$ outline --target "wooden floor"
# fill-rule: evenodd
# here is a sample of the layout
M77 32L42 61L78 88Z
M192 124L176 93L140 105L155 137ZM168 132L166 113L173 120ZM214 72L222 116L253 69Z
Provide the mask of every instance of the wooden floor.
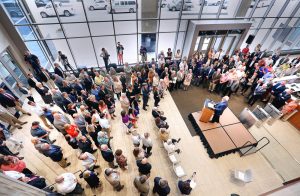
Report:
M171 136L174 138L182 138L178 146L183 152L179 155L183 168L189 177L194 171L197 172L196 179L197 185L191 195L197 196L202 195L228 195L235 193L242 195L257 195L271 190L281 186L283 181L260 152L258 153L241 158L237 153L216 159L210 159L198 136L192 137L189 132L171 96L167 94L160 104L160 108L164 111L170 126ZM65 172L75 172L82 169L81 162L77 159L78 151L73 150L65 141L61 134L54 129L49 137L57 140L56 144L62 146L65 154L73 164L64 170L57 164L53 162L48 158L38 153L30 142L30 125L32 121L37 119L37 115L32 117L22 116L22 120L27 120L28 124L21 130L14 130L14 136L22 140L24 143L25 148L20 151L24 157L28 167L46 178L49 183L53 183L56 176ZM119 147L123 150L129 161L129 169L126 171L121 171L121 180L125 187L121 192L114 192L111 186L105 181L102 170L108 166L99 153L97 154L98 162L101 166L100 173L100 177L103 183L103 189L92 190L86 186L85 195L107 195L112 196L117 195L128 196L139 195L134 187L132 182L134 178L138 173L134 158L132 154L133 147L131 139L131 136L125 134L121 127L120 112L120 106L118 102L116 104L117 108L116 113L118 116L112 123L112 134L114 137L112 141L112 147L114 151ZM171 195L180 195L176 186L177 180L173 170L172 166L162 145L158 138L157 130L154 126L154 122L151 114L151 110L145 111L141 110L138 131L140 133L149 132L154 143L153 154L149 159L153 169L151 173L150 182L151 187L153 187L153 178L159 176L167 179L171 188ZM253 182L246 184L231 181L230 172L233 168L242 170L251 169L253 173ZM148 104L153 106L153 100ZM81 179L84 188L86 185Z

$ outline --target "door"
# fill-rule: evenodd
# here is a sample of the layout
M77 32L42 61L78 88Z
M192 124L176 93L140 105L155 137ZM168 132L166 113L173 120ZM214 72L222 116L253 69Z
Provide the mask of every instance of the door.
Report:
M23 84L24 86L28 86L27 79L22 71L19 67L19 66L11 55L8 50L7 50L0 54L0 77L7 88L17 96L21 98L22 94L18 89L17 84L18 82Z

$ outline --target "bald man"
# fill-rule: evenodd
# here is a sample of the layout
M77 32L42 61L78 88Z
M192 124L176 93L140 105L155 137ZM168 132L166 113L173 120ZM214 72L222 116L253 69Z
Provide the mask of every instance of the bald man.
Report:
M229 98L228 96L224 96L221 101L221 102L216 103L214 107L215 108L214 111L214 115L211 121L209 122L215 123L215 122L219 123L219 119L223 112L228 106L228 102Z

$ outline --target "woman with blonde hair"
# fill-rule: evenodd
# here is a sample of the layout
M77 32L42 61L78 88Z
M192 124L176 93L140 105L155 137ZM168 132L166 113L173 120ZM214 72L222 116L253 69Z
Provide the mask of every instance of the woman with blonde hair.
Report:
M122 110L126 112L127 114L130 106L130 102L125 93L121 93L120 102Z

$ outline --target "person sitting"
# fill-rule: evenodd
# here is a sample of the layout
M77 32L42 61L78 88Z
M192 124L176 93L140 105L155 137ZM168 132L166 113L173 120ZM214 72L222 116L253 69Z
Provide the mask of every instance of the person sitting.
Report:
M57 192L63 195L70 194L68 195L79 194L83 193L84 190L78 182L75 175L71 173L64 173L55 178L56 185L56 188Z
M106 170L105 168L104 175L105 179L113 186L114 190L118 191L118 192L122 190L124 187L124 185L121 185L120 178L120 173L118 171L111 168L107 168Z
M150 174L152 167L150 163L149 163L147 158L143 158L142 160L137 160L136 163L138 167L138 172L139 170L140 175L145 175L149 177L150 175Z
M167 196L170 192L170 188L168 184L167 180L165 180L160 177L156 177L155 176L154 181L153 193L157 193L160 196Z
M65 134L65 138L68 144L74 149L78 149L78 142L76 138L72 138L71 136L67 134L66 136Z
M153 107L152 112L152 116L156 119L158 116L161 120L165 121L167 118L162 115L165 114L161 111L159 111L157 107Z
M173 139L169 139L165 142L163 142L164 147L167 152L168 152L168 154L175 152L177 152L179 154L181 152L179 148L176 149L176 147L175 143L178 143L178 140Z
M81 136L78 142L78 146L79 148L82 152L83 153L85 152L94 153L98 150L97 149L93 149L92 147L92 143L91 143L90 139L86 138L88 137L82 136Z
M5 156L0 156L0 169L3 171L15 171L20 172L26 175L26 176L30 176L33 175L33 172L27 168L26 167L26 163L18 158L18 157L7 155L9 156L3 155Z
M101 182L98 176L97 176L98 174L97 173L92 171L87 170L83 172L83 177L84 179L91 188L93 189L97 188L101 186Z
M195 180L193 178L195 177L196 173L197 172L194 172L190 179L186 180L187 181L179 180L178 183L178 187L181 193L182 194L186 195L190 195L191 192L193 188L191 186L191 182Z
M169 126L166 121L161 120L160 116L159 118L158 116L155 120L155 122L156 126L160 129L163 128L168 129L169 127Z
M79 130L77 126L73 124L65 124L64 126L65 132L73 138L76 138L79 134Z
M112 139L108 137L106 133L107 132L99 131L97 135L98 146L101 146L103 144L107 145L110 149L110 139Z
M98 168L101 166L96 165L97 160L92 154L88 152L86 152L82 153L79 157L79 158L82 162L83 167L87 170L93 170Z
M53 143L57 140L52 140L52 141L50 140L49 135L50 131L47 130L41 127L39 122L38 121L34 121L32 124L31 129L31 134L34 138L35 137L41 138L46 140L50 143Z
M170 131L165 128L161 128L159 131L159 135L160 139L164 142L167 142L169 138L170 134ZM181 139L180 137L178 140L174 139L171 139L171 140L173 144L176 142L178 143Z

